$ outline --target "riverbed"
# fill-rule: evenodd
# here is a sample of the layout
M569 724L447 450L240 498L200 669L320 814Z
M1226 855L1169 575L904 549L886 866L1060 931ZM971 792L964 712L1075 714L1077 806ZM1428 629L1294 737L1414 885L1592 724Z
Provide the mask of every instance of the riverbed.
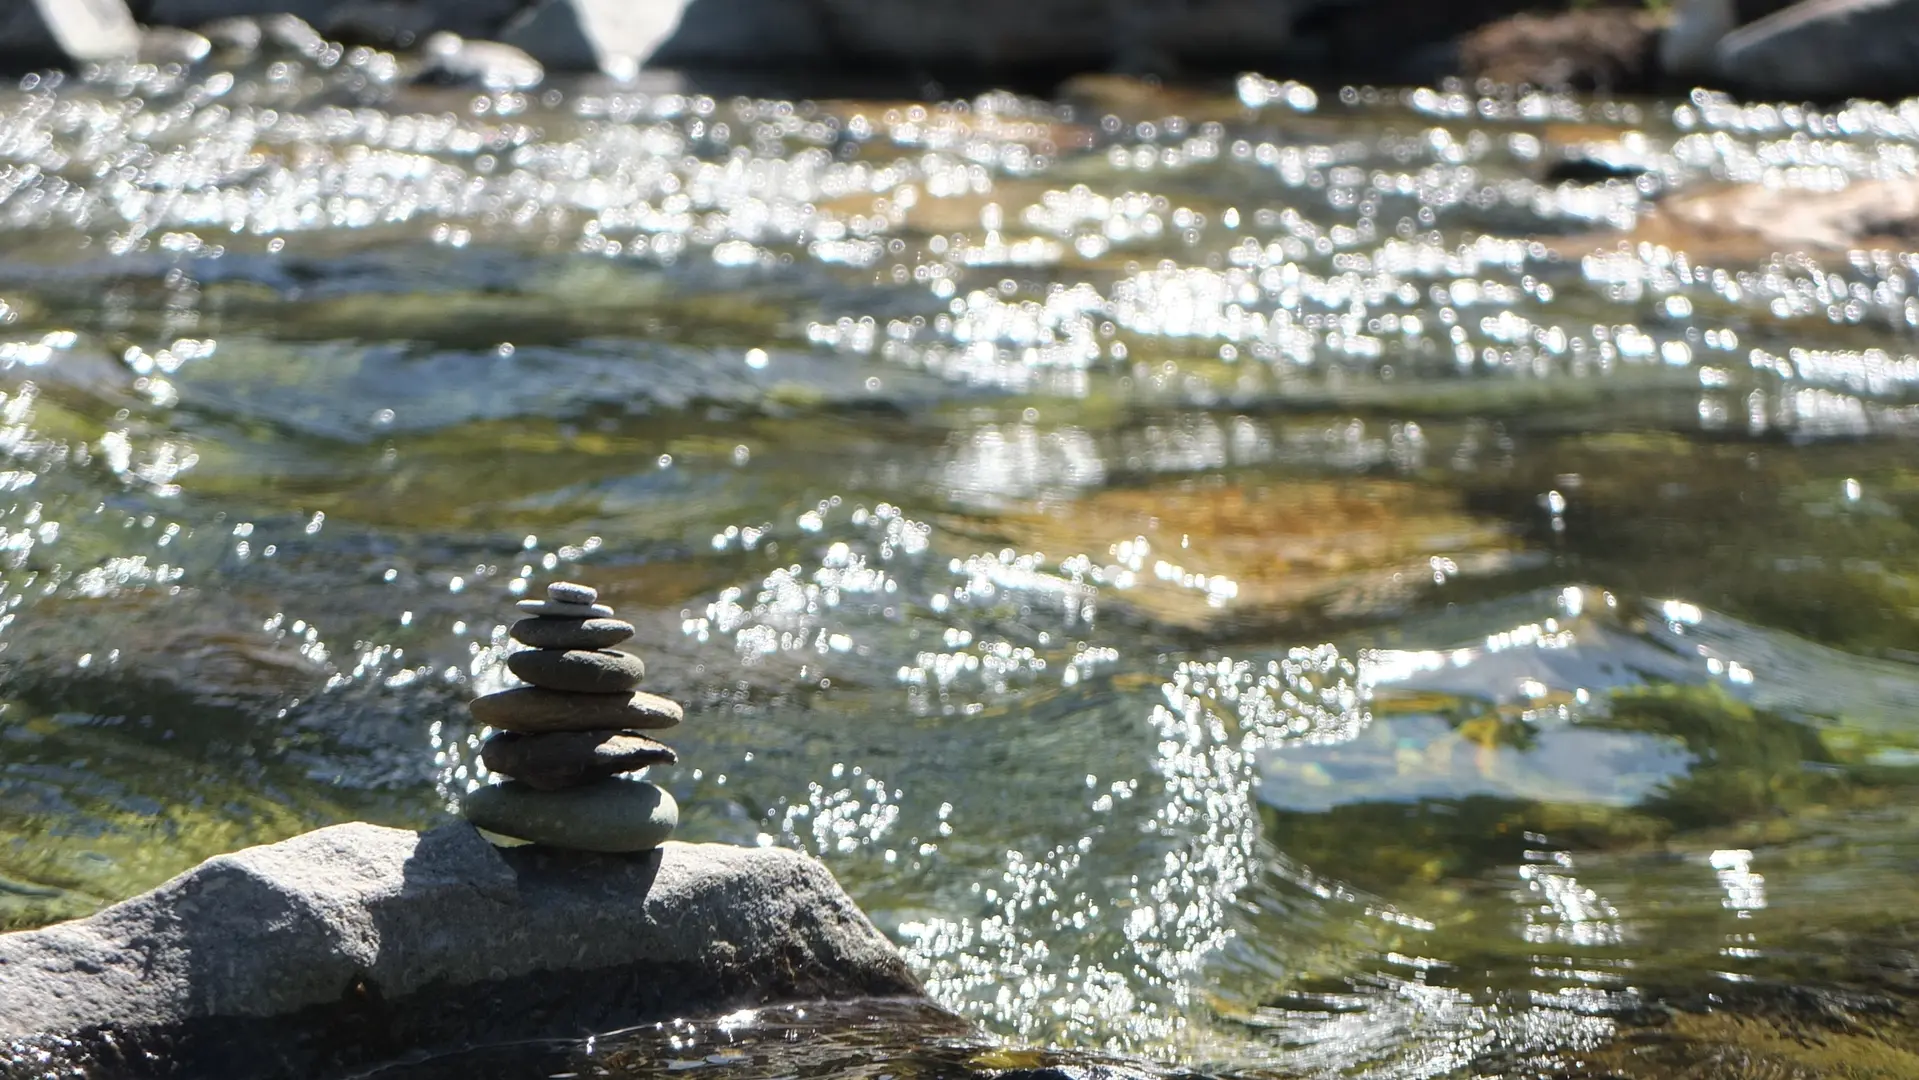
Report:
M701 1069L715 1077L927 1075L1075 1059L1256 1077L1912 1077L1919 1066L1919 398L1917 249L1781 255L1634 235L1667 192L1746 182L1815 190L1919 172L1919 111L1862 103L1830 111L1691 100L1307 86L1259 76L1191 90L1085 79L1048 98L991 92L956 100L718 97L670 84L559 83L528 94L401 86L384 54L344 50L189 71L141 64L0 90L0 928L86 915L218 853L347 819L426 827L484 776L464 701L504 685L512 602L559 578L589 582L637 626L651 689L686 702L679 766L651 771L684 807L683 839L798 847L822 858L971 1033L930 1017L792 1017L611 1035L598 1045L480 1050L447 1072Z

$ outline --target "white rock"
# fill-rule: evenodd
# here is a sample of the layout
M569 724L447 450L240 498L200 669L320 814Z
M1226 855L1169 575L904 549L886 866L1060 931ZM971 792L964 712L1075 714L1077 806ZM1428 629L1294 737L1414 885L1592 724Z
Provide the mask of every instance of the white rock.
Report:
M123 0L14 0L0 4L0 53L11 61L37 65L92 62L134 57L139 47L139 29Z
M175 1076L315 1076L315 1054L337 1073L402 1053L464 1043L561 1036L781 1000L918 994L903 961L819 863L794 851L673 843L641 856L599 856L524 849L498 851L462 822L423 834L362 824L342 825L210 860L153 891L72 923L0 936L0 1076L90 1068L116 1076L115 1063L158 1050ZM378 1024L350 1027L376 1005ZM363 1031L345 1044L326 1034L343 1030Z
M458 85L469 85L495 91L526 90L537 86L544 78L543 66L523 50L511 45L495 42L468 40L448 31L433 33L426 41L421 51L427 66L421 78Z

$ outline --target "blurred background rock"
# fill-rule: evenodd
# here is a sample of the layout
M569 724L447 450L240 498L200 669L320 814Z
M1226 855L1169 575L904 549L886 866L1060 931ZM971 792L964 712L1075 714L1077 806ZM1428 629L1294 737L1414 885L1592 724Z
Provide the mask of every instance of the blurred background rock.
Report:
M194 61L197 43L176 33L206 29L231 41L236 20L295 17L327 40L394 50L420 49L437 33L498 42L524 51L525 59L494 52L461 68L533 61L555 71L594 71L629 80L643 67L814 76L905 75L942 86L997 83L1037 90L1086 71L1192 78L1251 69L1317 80L1416 83L1452 77L1633 93L1705 85L1761 98L1896 97L1919 90L1919 5L1909 0L1576 0L1544 3L1530 0L1086 0L649 0L3 0L0 4L0 59L15 69L81 63L138 52L155 62Z

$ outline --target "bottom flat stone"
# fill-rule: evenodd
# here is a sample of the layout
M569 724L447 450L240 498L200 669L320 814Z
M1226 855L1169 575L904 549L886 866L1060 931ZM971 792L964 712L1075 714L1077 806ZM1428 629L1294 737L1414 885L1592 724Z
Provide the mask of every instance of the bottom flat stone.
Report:
M605 853L627 853L651 850L669 838L678 822L678 806L670 794L652 783L615 777L562 791L541 791L519 782L485 786L468 793L462 803L462 814L476 827L507 837L558 848Z

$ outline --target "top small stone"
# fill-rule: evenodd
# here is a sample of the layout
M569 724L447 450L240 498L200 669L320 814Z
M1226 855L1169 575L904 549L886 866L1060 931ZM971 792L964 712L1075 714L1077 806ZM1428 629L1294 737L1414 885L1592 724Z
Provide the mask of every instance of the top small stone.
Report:
M547 598L551 601L564 604L593 605L599 600L597 590L585 585L569 582L554 582L547 587Z

